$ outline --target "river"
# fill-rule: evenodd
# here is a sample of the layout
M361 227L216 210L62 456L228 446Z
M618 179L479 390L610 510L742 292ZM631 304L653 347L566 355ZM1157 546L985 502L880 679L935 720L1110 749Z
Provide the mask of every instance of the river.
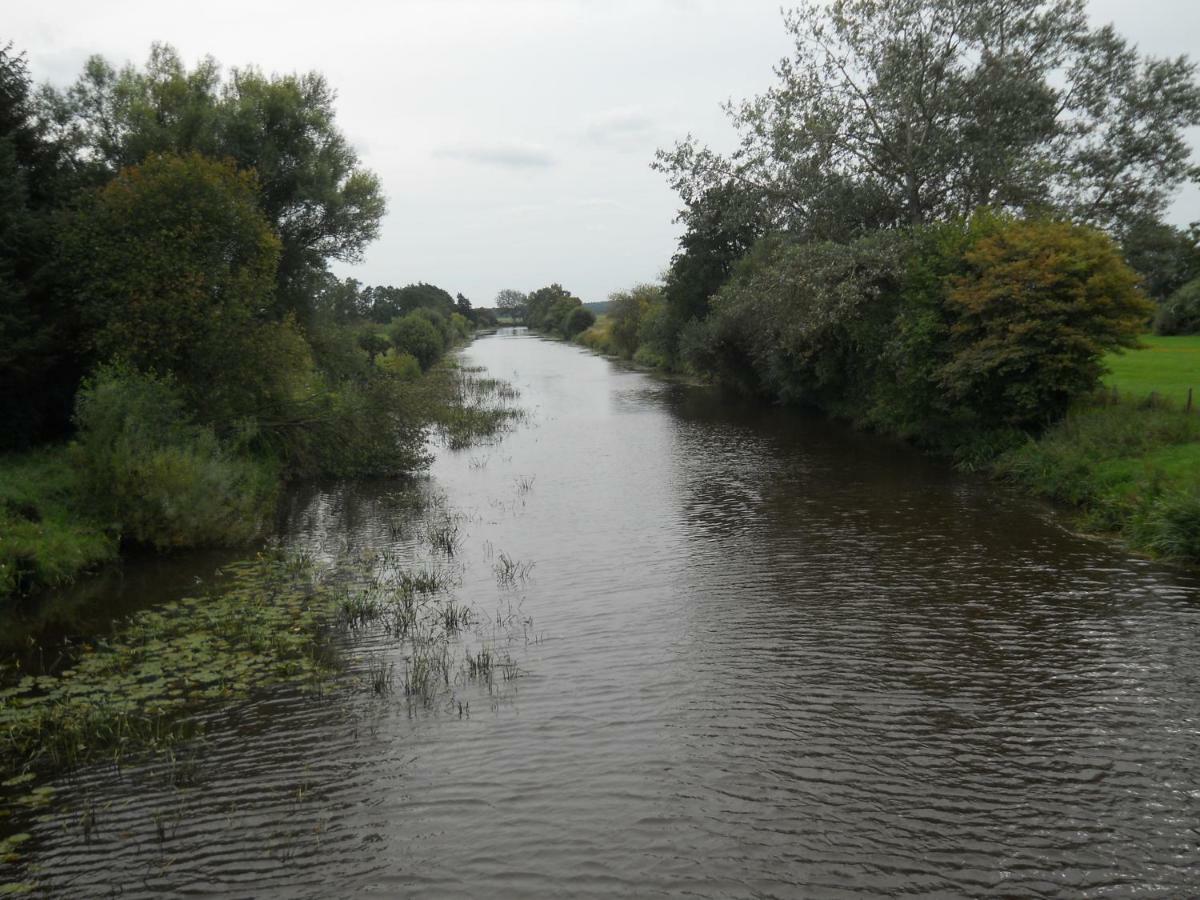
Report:
M382 660L403 668L397 647L369 627L350 633L343 648L351 673L321 693L279 689L215 714L187 779L164 779L158 768L94 767L64 780L27 846L43 882L59 896L429 897L994 895L1176 897L1200 893L1200 580L1071 533L1051 510L982 479L953 473L907 448L793 411L742 406L702 389L635 372L571 346L511 331L475 340L462 359L516 385L529 418L497 444L439 453L423 489L461 521L455 594L512 656L515 677L492 686L458 685L450 702L416 707L400 693L361 690L362 674ZM296 489L282 514L282 540L316 555L386 548L408 559L426 558L420 519L390 482ZM524 578L497 579L501 557L522 563Z

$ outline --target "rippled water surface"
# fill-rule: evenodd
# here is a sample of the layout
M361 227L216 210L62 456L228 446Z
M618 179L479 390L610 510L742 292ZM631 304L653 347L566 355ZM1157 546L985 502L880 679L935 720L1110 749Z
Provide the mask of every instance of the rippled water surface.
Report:
M397 648L368 628L350 635L344 649L353 672L321 694L278 691L217 715L182 779L151 769L118 772L100 766L66 782L31 843L43 879L64 896L570 896L1115 895L1178 897L1200 893L1200 581L1070 534L1041 506L894 446L791 411L739 408L704 391L625 370L576 348L512 332L476 340L463 359L515 384L530 418L499 444L440 454L424 489L462 517L457 599L476 609L485 637L508 648L521 676L488 689L465 682L432 711L363 689L363 673L384 661L404 667ZM390 547L407 559L430 557L419 520L392 483L298 490L286 511L285 539L317 553ZM533 565L527 580L499 585L493 567L501 555Z

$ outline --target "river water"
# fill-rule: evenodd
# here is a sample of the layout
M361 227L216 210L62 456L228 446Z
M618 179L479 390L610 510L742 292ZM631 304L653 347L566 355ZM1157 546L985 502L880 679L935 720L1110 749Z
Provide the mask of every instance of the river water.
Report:
M461 521L457 599L475 609L520 675L489 687L459 684L449 702L415 707L400 693L361 690L361 673L402 651L368 628L352 634L344 648L352 673L323 693L278 690L215 715L189 779L164 779L159 771L97 767L65 780L29 846L41 880L60 896L430 897L991 895L1176 897L1200 893L1200 581L1068 532L1050 510L980 479L957 475L906 448L795 412L737 406L707 390L632 372L574 347L511 331L474 341L463 360L517 386L529 418L498 444L440 453L423 488ZM283 539L317 554L386 548L409 560L427 557L420 521L392 483L298 489L284 513ZM533 567L508 585L494 571L500 555Z

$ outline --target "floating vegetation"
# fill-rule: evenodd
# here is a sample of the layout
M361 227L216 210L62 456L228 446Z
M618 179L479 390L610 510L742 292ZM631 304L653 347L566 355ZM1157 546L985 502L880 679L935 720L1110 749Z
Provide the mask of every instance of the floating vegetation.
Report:
M216 701L245 696L251 689L279 682L312 679L331 669L321 638L322 627L334 617L357 622L373 611L362 600L322 584L310 561L293 557L261 556L226 568L232 577L219 592L175 601L132 615L106 638L82 645L63 669L38 673L5 672L9 685L0 691L0 772L15 773L69 768L102 756L118 761L124 748L165 747L196 732L196 724L179 719L182 712Z

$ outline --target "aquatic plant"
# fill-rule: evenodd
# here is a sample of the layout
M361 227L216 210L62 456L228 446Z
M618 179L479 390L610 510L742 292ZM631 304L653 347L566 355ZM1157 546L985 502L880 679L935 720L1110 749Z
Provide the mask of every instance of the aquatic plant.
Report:
M498 556L493 568L498 584L502 587L512 587L518 580L523 581L527 580L534 565L532 561L524 562L510 557L502 551Z

